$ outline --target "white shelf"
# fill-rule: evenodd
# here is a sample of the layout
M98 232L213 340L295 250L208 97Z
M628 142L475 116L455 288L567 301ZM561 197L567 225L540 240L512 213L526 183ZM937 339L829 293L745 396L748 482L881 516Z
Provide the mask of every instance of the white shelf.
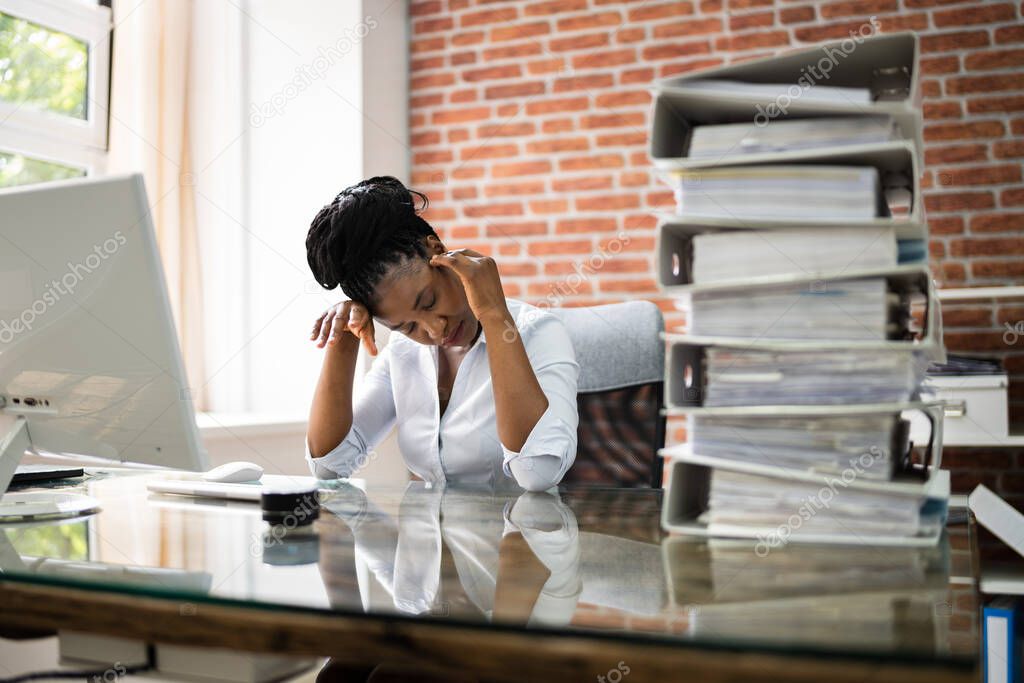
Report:
M941 301L976 300L980 299L1024 297L1024 286L996 286L992 287L937 289L938 297Z
M995 438L968 442L961 442L949 439L948 435L944 436L943 443L943 448L970 447L1024 447L1024 434L1012 434L1007 437L1000 439Z

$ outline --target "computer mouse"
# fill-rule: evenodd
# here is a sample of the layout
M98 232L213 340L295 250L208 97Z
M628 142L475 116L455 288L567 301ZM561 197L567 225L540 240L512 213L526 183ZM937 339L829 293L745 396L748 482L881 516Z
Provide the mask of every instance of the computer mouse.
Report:
M202 479L209 482L226 483L236 483L258 481L262 476L264 469L259 465L243 461L235 461L218 466L202 474Z

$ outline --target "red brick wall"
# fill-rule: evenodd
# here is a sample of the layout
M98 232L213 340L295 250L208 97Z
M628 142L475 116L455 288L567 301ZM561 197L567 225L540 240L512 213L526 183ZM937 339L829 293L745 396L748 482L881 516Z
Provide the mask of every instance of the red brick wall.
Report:
M432 199L428 218L452 245L474 248L498 257L509 296L558 305L583 305L641 297L659 302L670 325L682 324L682 315L657 292L653 270L654 210L673 209L672 193L653 176L647 153L650 98L646 88L658 79L698 68L733 62L849 35L877 15L882 32L911 29L921 34L926 153L925 200L932 235L931 252L935 275L945 287L1024 284L1024 27L1021 3L944 0L866 0L850 1L716 0L625 2L566 0L507 2L428 0L412 3L411 86L412 182ZM1005 358L1013 377L1014 421L1024 422L1024 335L1011 346L1004 338L1004 323L1024 322L1024 302L977 302L946 307L947 347L957 351L982 351Z

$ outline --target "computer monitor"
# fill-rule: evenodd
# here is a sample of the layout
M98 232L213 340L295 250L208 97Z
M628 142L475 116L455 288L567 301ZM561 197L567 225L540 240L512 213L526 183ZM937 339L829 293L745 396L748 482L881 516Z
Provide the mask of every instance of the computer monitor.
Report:
M0 492L6 491L18 463L26 451L98 457L107 460L193 470L205 470L208 462L196 428L195 416L142 176L136 174L57 182L0 190L0 413L6 417L0 424ZM8 492L0 502L0 518L12 513L13 504L25 505L41 499Z

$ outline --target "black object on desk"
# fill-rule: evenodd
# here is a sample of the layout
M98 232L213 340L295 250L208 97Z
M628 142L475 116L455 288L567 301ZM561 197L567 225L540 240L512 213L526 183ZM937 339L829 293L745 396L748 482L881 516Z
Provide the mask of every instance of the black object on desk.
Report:
M21 484L45 482L84 476L84 471L83 467L40 465L18 465L12 479L12 484Z

